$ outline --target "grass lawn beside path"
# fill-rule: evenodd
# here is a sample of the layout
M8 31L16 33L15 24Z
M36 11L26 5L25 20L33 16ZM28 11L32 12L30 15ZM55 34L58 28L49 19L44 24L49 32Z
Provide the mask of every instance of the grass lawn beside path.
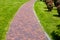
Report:
M6 34L6 33L8 30L10 22L14 16L19 7L24 3L28 1L29 0L0 0L0 40L5 40Z
M56 16L58 15L57 11L55 7L54 8L51 12L48 12L46 6L44 2L40 2L38 0L35 4L34 8L36 12L36 14L38 18L40 21L40 22L44 29L50 37L51 39L52 37L51 33L55 30L56 30L58 25L60 25L60 17Z

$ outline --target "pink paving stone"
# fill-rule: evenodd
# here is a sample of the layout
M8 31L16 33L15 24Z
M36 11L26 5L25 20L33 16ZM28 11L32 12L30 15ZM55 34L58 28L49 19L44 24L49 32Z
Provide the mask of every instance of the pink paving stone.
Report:
M8 32L6 38L6 40L48 40L48 39L45 34L40 25L39 24L39 23L33 11L33 5L35 1L36 0L29 0L29 2L28 2L21 7L17 12L11 24Z

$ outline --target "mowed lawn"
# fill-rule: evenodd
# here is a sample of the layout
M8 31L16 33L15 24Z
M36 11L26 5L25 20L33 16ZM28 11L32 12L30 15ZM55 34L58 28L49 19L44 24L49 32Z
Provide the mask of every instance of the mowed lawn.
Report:
M5 40L6 34L7 30L8 32L9 25L16 12L21 5L27 1L29 0L0 0L0 40Z
M51 39L52 37L52 35L51 35L53 31L55 31L56 30L58 25L60 25L60 17L57 16L58 14L55 6L54 9L50 12L48 12L46 6L44 2L39 2L38 0L35 4L34 8L36 12L36 14L38 18L40 21L40 22L44 29L50 37Z

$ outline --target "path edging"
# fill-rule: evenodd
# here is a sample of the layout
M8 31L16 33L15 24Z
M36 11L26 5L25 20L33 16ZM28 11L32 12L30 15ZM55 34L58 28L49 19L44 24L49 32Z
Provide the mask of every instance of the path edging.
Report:
M41 24L41 23L38 17L37 16L34 8L34 5L33 5L33 11L36 18L37 18L37 20L43 30L43 31L49 40L51 40L51 38L48 35ZM36 0L37 1L37 0ZM35 3L34 4L35 4Z

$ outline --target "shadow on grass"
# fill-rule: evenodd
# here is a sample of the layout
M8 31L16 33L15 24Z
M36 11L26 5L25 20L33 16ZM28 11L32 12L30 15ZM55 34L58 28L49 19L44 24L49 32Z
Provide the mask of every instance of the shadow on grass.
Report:
M45 12L49 12L47 8L48 7L44 7L45 11L44 9Z
M49 10L45 7L44 6L44 11L47 12L51 12L53 10Z
M51 33L53 40L60 40L60 30L59 32L60 28L60 24L56 26L57 28L57 30L55 30Z
M46 9L46 10L43 11L47 12L52 12L50 11Z
M54 30L51 34L53 39L54 40L60 40L60 37L57 35L56 34Z
M58 28L56 29L60 29L60 25L55 26Z
M60 15L54 15L52 16L59 17L60 17Z

